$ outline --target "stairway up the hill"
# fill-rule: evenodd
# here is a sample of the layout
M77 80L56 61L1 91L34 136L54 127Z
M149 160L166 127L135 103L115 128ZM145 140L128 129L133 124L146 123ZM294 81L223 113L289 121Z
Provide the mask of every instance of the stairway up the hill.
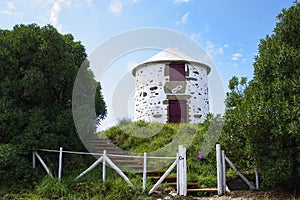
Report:
M133 155L123 150L112 143L109 139L105 138L99 138L101 137L92 140L90 143L93 149L93 152L97 153L101 153L105 150L110 159L123 171L123 169L132 169L127 171L139 173L143 173L143 158L138 158L128 157ZM217 188L205 188L199 189L199 182L187 182L187 193L190 195L194 194L198 192L206 192L213 193L217 192ZM154 185L166 171L152 169L148 167L147 170L147 177L151 179ZM167 176L163 183L165 183L169 186L176 190L176 182L177 180L176 175L172 175ZM118 154L120 156L114 156Z
M131 171L141 173L143 170L143 158L139 158L129 157L133 155L128 152L123 150L112 143L109 139L105 138L96 138L89 142L93 148L93 152L98 153L102 153L105 149L108 156L119 168L124 169L128 169L128 171Z

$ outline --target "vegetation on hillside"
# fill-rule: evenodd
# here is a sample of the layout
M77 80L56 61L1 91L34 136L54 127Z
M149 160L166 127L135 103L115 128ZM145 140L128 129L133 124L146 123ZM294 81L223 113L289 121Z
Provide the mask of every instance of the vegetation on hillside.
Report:
M300 3L296 1L293 6L288 9L284 9L277 17L278 21L272 35L268 35L260 41L258 54L255 58L254 67L254 78L249 82L244 78L233 77L229 83L229 91L226 101L226 108L224 133L221 142L226 149L228 154L235 158L236 162L249 160L256 165L260 172L262 178L261 183L264 188L277 188L279 187L293 191L299 192L300 178L300 67ZM240 162L241 165L246 165L247 163Z
M73 84L81 63L85 63L87 83L97 84L96 102L96 111L100 119L106 117L106 107L101 94L101 85L94 80L86 58L84 47L69 34L63 35L50 25L43 27L32 25L17 25L11 30L0 30L0 64L1 68L0 79L0 111L0 198L5 199L136 199L147 197L139 187L135 190L131 189L115 172L108 168L107 182L101 181L101 165L80 180L74 181L75 177L95 160L76 155L65 155L64 160L64 172L62 182L48 176L43 177L44 172L39 166L36 170L31 170L31 151L41 148L57 149L61 146L69 150L83 151L84 148L79 139L72 118L72 92ZM300 39L300 3L296 1L290 9L284 9L278 16L278 21L273 34L261 40L254 65L254 79L248 82L245 78L233 77L229 83L230 91L227 95L225 116L217 119L221 122L224 118L224 129L218 141L226 151L227 156L243 171L256 167L259 171L262 189L280 188L299 193L300 177ZM203 124L165 124L147 123L142 121L134 122L123 120L117 125L103 133L118 146L131 152L139 153L156 151L175 140L175 145L188 143L190 136L193 141L187 152L188 181L198 181L201 187L216 187L215 150L203 155L200 151L212 119L210 115ZM49 163L57 162L57 155L47 154L42 156ZM141 185L141 178L132 174L128 175L136 186ZM51 172L57 171L56 164L49 164ZM83 110L84 106L75 109ZM188 133L183 138L183 132Z
M17 25L11 30L0 30L0 97L0 167L0 188L5 187L9 189L23 189L32 186L31 183L36 181L36 174L33 173L31 167L31 151L41 148L57 149L61 146L69 150L84 150L75 128L72 115L72 95L73 85L78 71L81 65L86 60L87 55L83 46L80 42L75 41L71 34L62 35L53 26L49 25L41 27L35 24L28 25ZM96 111L100 118L106 117L106 107L101 94L101 87L99 83L98 84L96 95L96 100L97 104ZM87 65L85 69L89 76L90 82L97 84Z

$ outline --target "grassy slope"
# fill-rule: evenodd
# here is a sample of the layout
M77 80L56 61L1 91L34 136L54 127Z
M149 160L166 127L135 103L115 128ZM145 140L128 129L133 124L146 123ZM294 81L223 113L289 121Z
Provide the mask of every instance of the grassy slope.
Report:
M113 127L107 131L102 133L106 135L118 146L126 150L137 153L150 152L158 150L174 140L179 144L185 144L190 137L193 137L193 142L188 149L187 153L188 181L197 181L200 183L199 187L216 187L216 176L214 152L208 155L206 163L199 161L195 158L199 151L204 137L205 131L207 129L206 124L194 125L162 124L139 122L126 122L122 121L118 126ZM101 180L102 174L101 175L102 167L101 165L82 178L74 182L74 178L86 168L68 171L68 175L65 174L61 182L47 176L40 182L36 184L33 190L25 190L16 194L10 193L2 195L1 199L90 199L142 199L148 196L141 190L141 177L134 174L129 174L130 179L138 189L133 191L120 176L110 169L108 169L107 181L104 184ZM148 191L154 184L148 182ZM152 134L152 137L145 137L143 136ZM177 146L176 147L174 153L177 151ZM187 132L187 135L182 134Z
M122 121L119 125L114 127L103 133L118 146L128 151L137 153L150 152L161 149L171 142L175 142L174 148L170 148L176 156L177 144L183 144L188 146L187 153L187 163L188 181L197 181L200 183L200 187L215 187L216 183L215 152L213 151L207 155L205 161L200 161L195 158L199 152L207 130L207 123L199 124L165 124L165 125L154 123L146 123L141 121L135 122L130 122ZM193 143L188 144L190 140ZM151 137L145 137L146 136L153 136Z

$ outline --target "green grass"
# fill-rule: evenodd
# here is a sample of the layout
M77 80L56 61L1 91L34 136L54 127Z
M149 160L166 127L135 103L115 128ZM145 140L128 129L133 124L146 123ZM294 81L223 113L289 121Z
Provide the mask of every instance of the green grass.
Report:
M169 124L147 123L142 121L132 122L128 120L123 120L116 126L100 134L104 134L118 146L128 151L136 153L151 152L163 148L173 140L177 140L177 144L187 144L188 142L186 136L181 138L180 134L187 133L188 136L193 138L192 144L188 146L187 153L187 179L191 182L199 182L200 188L216 187L217 182L216 173L215 152L214 150L206 156L206 161L200 161L196 159L196 156L200 150L203 140L204 140L207 128L207 123L199 124ZM177 145L172 150L174 155L176 155L177 149Z
M64 159L65 166L64 171L63 178L60 182L55 178L45 176L40 180L35 182L33 189L18 192L0 193L0 199L80 199L138 199L149 198L146 192L142 192L142 180L141 175L132 174L128 174L129 179L137 187L133 190L116 172L107 167L107 178L106 182L102 182L102 165L98 166L85 176L75 181L75 177L88 167L93 161L81 157L68 155ZM187 178L189 182L199 182L199 186L203 188L216 186L216 178L215 159L214 152L206 156L207 160L206 162L199 161L195 158L199 151L204 137L206 128L205 124L195 125L187 124L183 125L175 124L168 124L148 123L140 121L136 122L125 121L119 122L119 125L111 128L105 132L100 133L100 136L104 134L118 146L125 150L137 153L150 152L158 150L162 148L175 139L177 140L177 144L183 144L187 143L187 139L181 135L183 132L188 134L188 137L193 137L193 142L189 147L187 151L187 170L188 174ZM147 181L146 191L149 191L154 185L149 178ZM175 155L177 151L177 145L172 151ZM168 185L163 185L165 188L169 189ZM143 137L146 135L151 137Z

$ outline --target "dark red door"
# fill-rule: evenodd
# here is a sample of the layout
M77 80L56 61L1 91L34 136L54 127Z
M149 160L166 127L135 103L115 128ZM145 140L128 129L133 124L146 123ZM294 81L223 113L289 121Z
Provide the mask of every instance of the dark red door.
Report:
M169 117L168 122L173 123L178 123L183 122L183 123L187 122L187 109L186 100L169 100Z
M183 63L171 63L169 66L170 81L185 81L185 64Z

